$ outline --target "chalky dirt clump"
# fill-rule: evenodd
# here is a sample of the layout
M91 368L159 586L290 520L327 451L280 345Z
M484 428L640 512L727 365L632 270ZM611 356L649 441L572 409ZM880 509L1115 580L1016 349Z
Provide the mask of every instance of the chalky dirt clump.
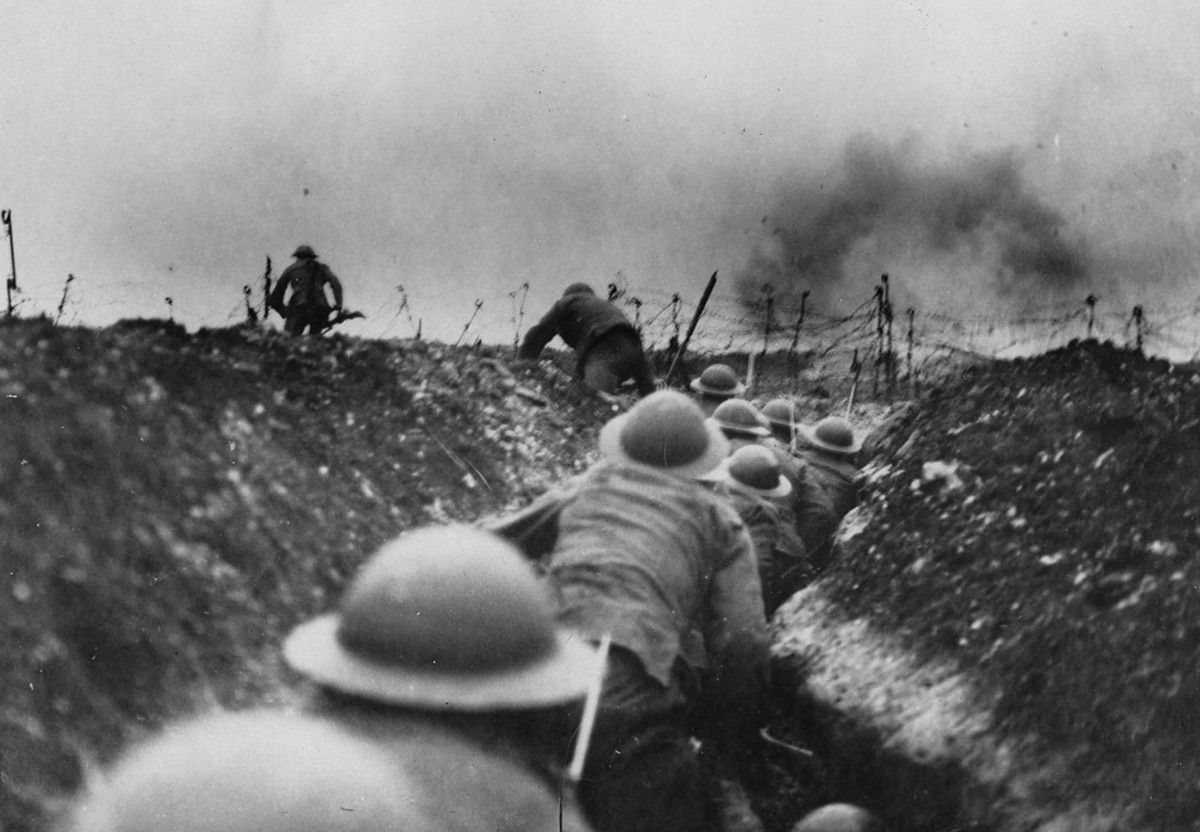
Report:
M928 828L1181 830L1200 828L1200 476L1200 367L1172 365L1090 340L1036 357L972 368L932 390L894 421L874 465L859 532L845 543L836 565L780 615L780 641L793 658L814 660L829 697L850 699L892 726L895 747L916 750L940 767L944 787L961 792L939 806L914 791L889 796L894 814L921 804L944 815ZM876 676L862 679L863 668L836 667L849 654L861 655ZM867 642L892 644L892 651L857 651ZM881 794L889 783L858 784ZM823 653L812 646L817 631L825 642ZM943 814L956 801L957 818Z

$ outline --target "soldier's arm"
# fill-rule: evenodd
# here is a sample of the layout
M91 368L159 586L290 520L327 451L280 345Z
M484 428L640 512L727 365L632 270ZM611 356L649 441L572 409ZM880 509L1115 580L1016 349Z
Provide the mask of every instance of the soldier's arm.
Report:
M559 322L561 315L561 302L556 302L546 314L533 326L527 332L518 351L518 359L537 360L543 349L559 332Z
M553 551L558 539L559 517L564 507L576 496L582 481L582 475L568 479L540 495L525 507L514 512L487 516L477 521L477 525L514 543L526 557L536 561L543 559Z
M334 306L341 309L343 305L343 288L341 282L333 272L326 266L326 274L328 282L332 289L334 297Z
M269 306L282 314L283 303L287 288L292 280L291 267L287 267L276 282L269 297Z
M715 571L709 597L709 610L706 642L718 653L734 642L746 645L760 644L765 654L768 637L760 580L754 553L754 545L748 530L730 507L721 507L729 512L721 522L723 530L715 536L714 542L722 548L725 556Z

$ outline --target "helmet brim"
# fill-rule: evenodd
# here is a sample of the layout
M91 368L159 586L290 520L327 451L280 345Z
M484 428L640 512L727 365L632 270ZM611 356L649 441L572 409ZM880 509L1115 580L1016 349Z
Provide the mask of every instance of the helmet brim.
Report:
M621 443L621 432L628 419L629 414L625 413L612 419L602 427L599 435L598 446L601 456L610 461L639 466L686 479L697 479L716 468L729 453L730 444L718 427L709 420L705 420L704 424L708 437L708 443L704 453L697 459L683 465L675 466L655 466L629 456L625 451Z
M746 384L739 382L736 383L734 388L730 389L725 389L713 388L703 384L701 380L697 378L690 383L690 389L696 392L709 396L729 398L735 398L740 396L746 391Z
M435 710L488 711L549 707L581 699L599 671L596 650L580 635L570 632L558 632L556 650L542 661L516 668L477 674L438 672L370 661L347 650L336 637L341 616L331 612L298 626L285 640L283 650L285 660L293 669L318 684L375 701Z
M856 453L862 448L862 441L856 436L850 446L843 446L833 445L822 440L816 436L814 428L799 424L796 428L796 433L809 444L817 448L831 453L848 455Z
M708 419L719 427L722 431L748 437L766 437L772 434L770 429L764 426L758 424L751 426L720 421L712 417Z
M706 481L723 483L729 487L739 490L752 495L767 498L779 498L789 495L793 489L792 483L785 477L780 475L778 485L772 489L764 489L753 486L736 479L729 469L729 458L727 457L718 467L699 478Z

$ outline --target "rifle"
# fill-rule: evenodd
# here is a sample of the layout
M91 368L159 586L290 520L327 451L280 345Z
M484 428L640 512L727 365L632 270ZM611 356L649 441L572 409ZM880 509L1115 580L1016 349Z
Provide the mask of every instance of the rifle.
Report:
M318 334L322 334L338 324L351 320L361 318L365 318L365 314L358 311L348 311L343 308L339 308L336 314L330 318Z

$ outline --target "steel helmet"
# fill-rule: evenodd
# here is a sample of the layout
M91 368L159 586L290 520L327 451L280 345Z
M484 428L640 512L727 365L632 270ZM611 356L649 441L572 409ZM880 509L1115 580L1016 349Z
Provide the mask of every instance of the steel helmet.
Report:
M777 398L766 403L761 410L762 414L771 424L790 431L800 423L796 419L796 403L786 398Z
M305 244L297 247L292 256L296 258L307 259L315 259L317 256L314 250L309 246Z
M745 390L745 385L738 381L737 377L732 368L725 364L718 363L707 367L698 378L692 381L690 386L693 391L712 397L730 398L741 395Z
M284 642L284 658L294 669L322 686L380 702L446 710L499 710L550 706L582 698L596 671L596 652L577 637L555 626L553 602L524 558L511 543L493 534L464 524L420 529L388 542L364 565L343 596L339 611L319 617L295 629Z
M576 282L567 286L563 293L564 297L574 294L587 294L594 295L595 293L593 289L589 284L582 282Z
M93 793L84 797L71 815L68 832L289 832L304 828L348 832L384 832L395 829L439 830L447 827L439 824L440 807L428 803L382 747L319 718L275 711L253 711L206 717L176 726L126 753Z
M849 455L858 452L861 448L861 440L855 437L853 429L849 421L843 417L831 416L820 420L813 429L801 425L797 431L803 439L814 447L833 453Z
M610 460L652 467L680 477L695 478L713 470L728 453L728 442L715 424L705 419L702 411L689 397L676 391L664 390L653 393L640 400L626 413L612 419L600 430L599 447L602 456Z
M783 474L779 459L767 448L757 445L750 445L739 449L732 454L712 473L704 478L725 482L734 488L767 498L782 497L792 493L792 484Z
M884 826L878 817L863 808L847 803L835 803L823 806L806 815L792 827L791 832L883 832Z
M711 418L727 435L736 435L752 437L764 437L770 434L770 430L765 427L758 411L750 402L743 399L734 398L722 402L715 410Z

